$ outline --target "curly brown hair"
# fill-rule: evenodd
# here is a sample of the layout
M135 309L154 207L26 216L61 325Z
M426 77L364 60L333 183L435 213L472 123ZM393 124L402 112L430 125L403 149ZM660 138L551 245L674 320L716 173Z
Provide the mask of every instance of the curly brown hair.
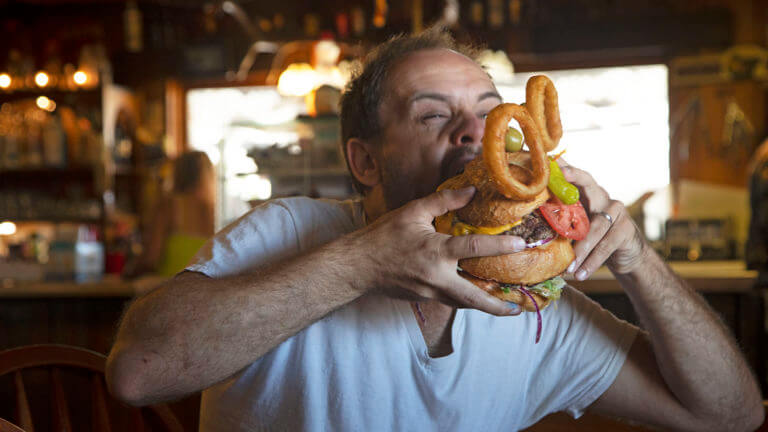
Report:
M431 27L420 33L409 35L397 35L377 47L363 59L361 67L354 73L343 94L340 101L341 140L342 149L348 169L350 168L349 159L346 149L346 144L351 137L374 142L380 137L381 129L379 111L385 90L386 82L390 72L399 62L409 55L422 50L447 49L460 53L474 60L480 51L477 46L458 43L448 31L441 27ZM367 188L352 176L353 185L361 195Z

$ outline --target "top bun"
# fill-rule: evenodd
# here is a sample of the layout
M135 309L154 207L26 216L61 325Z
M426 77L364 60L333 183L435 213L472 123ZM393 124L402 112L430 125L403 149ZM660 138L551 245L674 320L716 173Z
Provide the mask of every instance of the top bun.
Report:
M518 201L507 198L498 191L497 187L490 178L482 157L480 156L467 164L463 173L447 180L439 186L437 190L448 189L459 189L469 186L475 186L477 191L472 200L463 208L455 211L456 216L463 222L477 226L497 226L516 222L539 207L550 198L549 189L545 188L531 200ZM507 160L510 170L514 177L523 182L528 182L532 177L530 153L526 152L507 153Z

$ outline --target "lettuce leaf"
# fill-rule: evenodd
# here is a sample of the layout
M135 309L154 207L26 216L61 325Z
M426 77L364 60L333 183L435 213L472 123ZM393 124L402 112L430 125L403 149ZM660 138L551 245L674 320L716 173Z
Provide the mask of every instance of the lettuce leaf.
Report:
M561 296L562 289L566 284L565 280L559 276L556 277L532 286L527 287L529 291L534 292L548 299L554 300L558 300Z

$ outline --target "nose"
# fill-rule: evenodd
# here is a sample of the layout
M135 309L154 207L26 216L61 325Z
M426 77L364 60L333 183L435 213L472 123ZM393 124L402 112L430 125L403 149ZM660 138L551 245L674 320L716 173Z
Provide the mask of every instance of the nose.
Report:
M462 116L461 120L457 125L451 136L451 143L456 146L480 146L482 137L484 132L485 121L484 118L479 117L473 113L468 113Z

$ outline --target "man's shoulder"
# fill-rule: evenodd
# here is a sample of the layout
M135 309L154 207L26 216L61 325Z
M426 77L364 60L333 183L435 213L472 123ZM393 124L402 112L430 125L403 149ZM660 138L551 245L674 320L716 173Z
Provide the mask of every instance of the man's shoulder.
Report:
M362 221L362 205L360 200L355 199L341 200L321 198L311 198L302 196L272 199L263 205L276 206L284 209L298 226L308 225L312 226L323 225L330 223L336 223L355 228L359 227ZM258 217L258 211L251 211L253 217Z
M352 200L344 201L298 197L272 199L258 205L217 233L198 253L193 264L188 269L202 272L210 276L218 276L241 273L256 266L266 265L271 262L294 255L299 252L322 244L357 228L359 202Z

